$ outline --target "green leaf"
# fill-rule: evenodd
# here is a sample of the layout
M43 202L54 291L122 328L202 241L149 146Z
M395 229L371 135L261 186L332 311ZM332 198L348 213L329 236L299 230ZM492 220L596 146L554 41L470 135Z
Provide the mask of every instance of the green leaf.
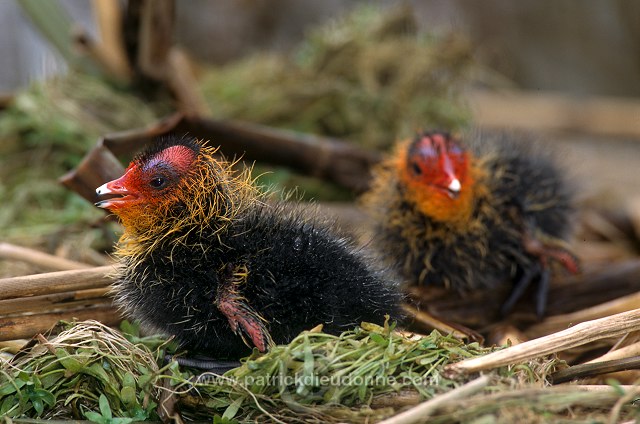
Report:
M97 378L102 382L106 384L110 383L110 378L100 363L93 363L91 366L83 368L82 372Z
M5 396L14 393L19 389L23 387L26 383L26 381L22 380L11 380L9 381L8 381L0 387L0 396Z
M77 373L81 371L85 366L87 357L82 357L86 361L82 362L78 359L79 355L72 355L64 349L58 347L55 352L56 356L59 360L63 367L67 370L73 373Z
M100 424L106 424L107 420L100 414L96 412L92 411L85 411L84 414L85 418L92 422Z
M99 408L101 412L102 416L108 420L112 420L112 412L107 397L103 394L101 394L99 400Z
M231 419L235 417L240 407L244 401L244 397L240 397L236 399L226 408L226 409L222 416L222 418Z
M137 402L136 394L136 390L135 387L127 386L122 388L121 393L121 399L123 403L127 406L135 405Z
M32 399L31 401L34 408L36 410L37 416L41 416L44 410L44 405L42 400L38 399Z
M371 333L370 336L371 340L372 340L377 344L382 347L387 347L388 343L389 345L389 340L384 337L380 334L376 333Z
M8 416L10 411L14 412L18 412L17 408L18 404L17 400L15 396L9 396L4 399L4 400L0 405L0 416L5 417L3 416Z
M234 419L230 419L222 416L217 415L213 417L213 424L239 424L239 422L238 421Z

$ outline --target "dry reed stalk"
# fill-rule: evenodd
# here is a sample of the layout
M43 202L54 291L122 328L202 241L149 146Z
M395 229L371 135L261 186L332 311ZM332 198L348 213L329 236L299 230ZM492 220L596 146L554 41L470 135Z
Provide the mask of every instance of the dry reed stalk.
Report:
M618 336L640 329L640 308L611 316L578 324L571 328L483 356L466 360L445 366L445 370L452 374L467 374L522 362L554 353L604 338Z
M132 71L128 61L124 47L122 17L122 11L120 2L113 0L93 0L92 3L95 18L100 34L100 44L105 60L109 65L108 69L112 72L113 76L124 81L129 81L132 75Z
M640 368L640 356L607 361L594 363L588 363L573 366L556 372L549 376L554 385L580 378L584 378L621 371L623 371Z
M379 424L407 424L423 422L439 408L454 400L468 397L482 390L489 384L490 380L489 376L483 376L471 381L462 386L428 400L402 413L380 422Z
M0 300L16 298L68 292L72 291L107 287L111 282L111 278L107 275L115 270L113 265L76 270L61 271L0 279Z
M2 259L22 261L40 268L53 271L59 271L91 268L91 265L74 261L61 257L41 252L36 250L2 242L0 244L0 258Z
M540 337L570 327L575 324L608 316L623 312L640 308L640 293L636 293L578 311L567 314L548 317L540 323L529 327L525 332L529 338L533 338Z

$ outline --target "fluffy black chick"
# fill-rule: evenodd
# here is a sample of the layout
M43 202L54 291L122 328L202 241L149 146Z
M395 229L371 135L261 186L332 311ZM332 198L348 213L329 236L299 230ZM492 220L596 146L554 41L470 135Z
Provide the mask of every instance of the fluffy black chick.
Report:
M577 272L578 266L565 241L571 227L572 195L560 169L555 165L550 152L534 148L532 144L516 142L505 135L494 137L473 137L463 142L446 132L419 132L412 140L398 144L394 154L375 170L371 190L362 198L374 221L374 244L385 259L398 268L409 283L439 285L463 293L473 290L489 290L505 284L513 287L501 310L503 314L508 313L530 284L537 281L536 308L539 317L544 313L552 262L560 263L571 272Z
M393 319L400 318L401 295L388 273L373 268L363 253L335 234L323 222L297 208L266 202L249 177L248 171L234 172L231 163L214 156L216 150L193 138L168 137L157 141L133 160L122 177L101 186L96 190L99 196L109 197L96 204L118 215L125 229L115 252L120 263L115 284L115 301L130 317L140 320L144 326L174 337L180 344L194 351L218 358L236 359L249 353L254 346L264 353L272 344L286 343L302 331L321 324L326 332L335 333L352 328L363 321L383 324L386 313Z

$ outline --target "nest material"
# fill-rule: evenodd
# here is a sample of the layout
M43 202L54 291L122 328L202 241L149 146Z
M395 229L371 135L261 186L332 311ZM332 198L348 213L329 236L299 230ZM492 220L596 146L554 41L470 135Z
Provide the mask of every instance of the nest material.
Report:
M113 416L134 418L141 420L155 416L155 399L157 391L153 384L159 370L153 351L143 344L130 342L119 333L96 321L86 321L71 325L57 336L49 341L41 334L9 361L2 363L0 381L0 416L69 419L80 419L89 411L96 412L100 410L99 404L101 395L105 397Z
M183 371L173 362L161 369L156 363L162 355L162 340L158 338L143 339L130 335L126 338L120 333L94 321L76 323L51 340L39 336L16 356L3 364L0 379L0 412L9 417L80 418L104 412L106 403L113 416L153 420L160 390L173 392L177 397L176 403L192 418L210 417L220 414L230 418L288 420L300 415L323 422L377 420L396 413L394 408L372 408L372 404L383 395L412 392L415 400L432 398L464 383L464 379L445 378L442 374L443 367L452 362L477 356L492 350L475 344L466 345L457 339L434 332L427 336L408 337L389 328L365 323L360 327L336 337L317 330L302 333L288 345L277 346L264 356L254 352L241 366L221 376ZM544 376L558 364L554 358L510 369L504 368L497 374L516 384L544 381Z

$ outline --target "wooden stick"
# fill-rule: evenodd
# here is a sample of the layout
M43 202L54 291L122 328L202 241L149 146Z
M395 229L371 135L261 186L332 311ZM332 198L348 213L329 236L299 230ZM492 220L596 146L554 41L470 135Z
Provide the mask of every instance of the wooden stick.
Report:
M7 243L0 242L0 258L5 259L22 261L41 268L54 271L58 271L91 268L91 265L86 264L60 257L41 252L36 250Z
M579 378L584 378L603 374L640 368L640 356L633 357L601 362L576 365L569 368L558 371L550 375L550 378L553 384L557 384L573 380Z
M564 350L604 338L617 336L640 329L640 308L630 311L599 319L582 323L566 330L524 343L480 357L466 360L445 366L445 370L453 374L467 374L483 370L492 369L506 365L520 363L528 360Z
M369 172L371 167L380 161L381 153L369 151L337 139L293 132L239 121L220 121L198 118L189 118L180 122L175 128L175 132L187 132L210 141L215 145L220 145L225 156L242 155L244 159L263 161L274 165L285 166L303 174L326 180L359 193L368 187L370 176Z
M113 265L85 269L55 272L0 279L0 300L20 297L33 296L87 289L98 288L103 288L107 286L111 283L111 278L107 275L115 270Z
M454 400L468 397L482 390L489 384L490 380L489 376L482 376L462 386L428 400L419 405L399 414L380 422L380 424L408 424L420 422L424 422L430 416L439 408Z
M170 51L167 60L168 71L167 80L167 84L174 94L178 102L178 110L188 116L206 116L211 114L209 108L199 87L185 53L177 47L170 48Z
M91 319L99 321L107 325L116 325L123 319L109 300L107 302L77 309L53 312L31 315L23 315L7 317L0 317L0 341L30 338L39 333L48 331L61 320L69 321L76 319L81 321Z
M66 309L89 305L98 301L104 301L110 290L109 286L91 289L34 296L0 300L0 316L8 315L26 312L41 311L62 308Z

